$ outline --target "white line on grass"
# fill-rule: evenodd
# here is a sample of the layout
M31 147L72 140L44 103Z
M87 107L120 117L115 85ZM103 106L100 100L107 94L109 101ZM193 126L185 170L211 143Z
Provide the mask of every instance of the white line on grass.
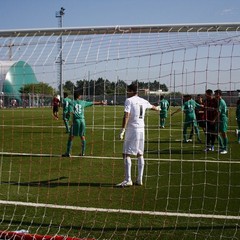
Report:
M166 159L160 158L162 159L152 158L145 158L146 161L150 161L175 162L193 162L208 163L212 163L231 164L240 164L240 161L224 160L204 159ZM62 155L56 154L52 154L34 153L30 153L4 152L0 152L0 155L17 156L30 156L49 157L62 157ZM71 155L71 158L80 158L97 159L118 160L122 160L122 157L117 157L109 156L111 157L103 156L87 156Z
M203 214L182 213L176 212L171 212L149 211L130 210L120 209L107 209L103 208L83 207L74 206L62 205L51 204L37 203L28 202L12 201L8 201L0 200L0 204L8 205L21 206L36 207L51 208L60 209L71 210L95 212L116 213L124 213L128 214L145 215L161 216L176 217L197 218L217 219L230 220L240 220L240 216L228 215Z

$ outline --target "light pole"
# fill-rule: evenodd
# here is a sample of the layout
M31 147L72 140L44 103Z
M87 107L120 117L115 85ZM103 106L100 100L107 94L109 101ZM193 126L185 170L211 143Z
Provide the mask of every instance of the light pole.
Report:
M59 52L57 62L59 67L58 76L59 87L60 93L60 98L62 102L63 96L63 67L62 48L62 34L59 38L58 43L58 50ZM56 13L56 18L60 19L59 20L58 23L58 27L61 28L62 28L63 24L63 17L65 13L64 12L65 10L62 6L59 12L58 10Z

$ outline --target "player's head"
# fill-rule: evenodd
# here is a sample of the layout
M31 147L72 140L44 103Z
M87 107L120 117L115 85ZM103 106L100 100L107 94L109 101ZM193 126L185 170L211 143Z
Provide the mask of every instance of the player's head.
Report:
M185 96L186 100L188 100L192 99L192 96L188 94L186 95Z
M132 83L133 84L128 85L127 88L127 92L128 96L133 96L137 94L138 90L137 85Z
M75 100L79 99L81 95L80 92L74 92L74 98Z
M188 96L189 98L189 95L184 95L183 98L184 103L185 102L189 100Z
M66 92L64 92L64 98L68 97L68 93Z
M221 98L222 94L222 91L219 89L214 91L215 98L217 98L217 99Z
M160 98L160 100L164 99L164 95L161 95Z
M212 98L213 92L211 89L207 89L205 92L206 99L207 98Z

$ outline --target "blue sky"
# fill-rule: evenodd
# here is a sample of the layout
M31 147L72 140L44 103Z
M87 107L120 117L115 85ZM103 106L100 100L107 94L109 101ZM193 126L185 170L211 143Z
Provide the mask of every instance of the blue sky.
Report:
M63 23L64 27L100 26L131 25L160 24L202 23L215 23L240 22L240 0L149 0L0 0L1 4L0 13L0 30L9 29L44 28L54 28L58 26L57 18L55 16L56 11L59 11L61 7L66 8Z

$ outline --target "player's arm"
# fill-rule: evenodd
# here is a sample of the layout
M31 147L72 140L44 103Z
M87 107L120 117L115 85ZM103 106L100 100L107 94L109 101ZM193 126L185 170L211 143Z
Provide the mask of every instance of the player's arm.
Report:
M95 101L94 100L93 105L107 105L107 101Z
M171 117L172 116L177 113L181 111L183 109L181 108L180 108L175 111L176 112L171 113Z
M151 110L158 111L162 110L161 109L161 107L159 106L152 105Z
M119 135L120 140L123 140L125 132L125 130L127 126L129 119L130 113L128 112L124 112L124 115L122 121L122 129Z

